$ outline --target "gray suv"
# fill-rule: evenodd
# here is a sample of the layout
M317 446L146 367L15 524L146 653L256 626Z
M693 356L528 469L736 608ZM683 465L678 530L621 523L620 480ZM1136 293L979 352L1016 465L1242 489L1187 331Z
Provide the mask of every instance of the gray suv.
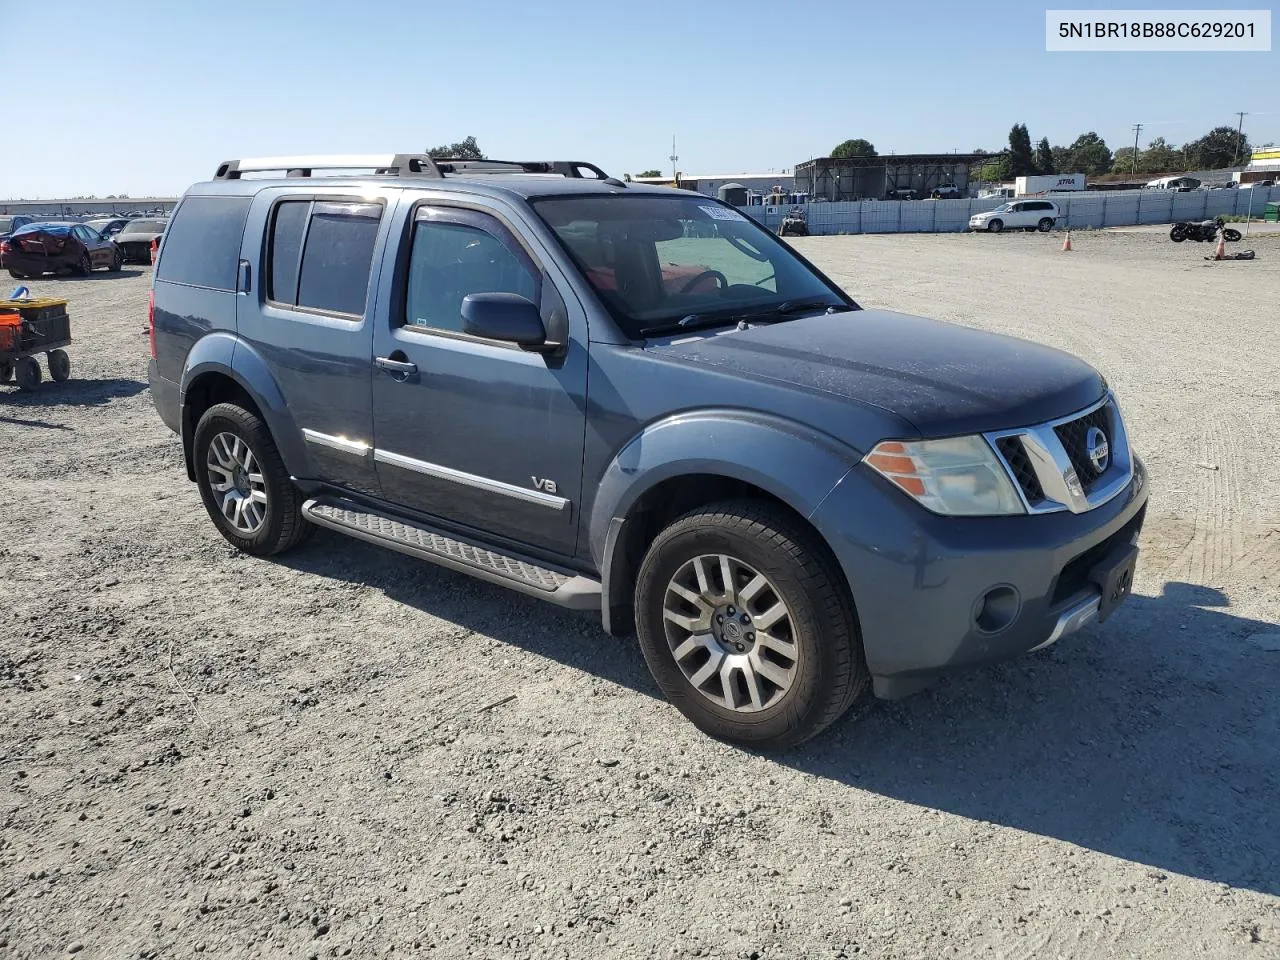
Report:
M162 241L152 294L150 383L160 416L180 436L187 470L220 534L241 550L262 557L295 547L318 526L385 546L572 609L599 611L610 634L637 633L646 662L671 703L708 734L766 748L793 745L827 727L870 686L879 697L903 697L949 671L1042 648L1111 613L1130 591L1147 496L1144 467L1130 449L1117 400L1091 366L1049 347L859 305L797 252L731 206L688 191L623 183L588 163L439 160L416 154L231 160L183 196Z

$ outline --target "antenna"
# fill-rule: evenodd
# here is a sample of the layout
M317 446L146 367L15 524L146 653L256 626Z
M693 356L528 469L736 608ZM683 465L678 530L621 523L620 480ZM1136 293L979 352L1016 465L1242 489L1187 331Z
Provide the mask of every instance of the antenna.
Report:
M672 162L673 179L679 178L676 164L679 158L676 152L676 138L673 133L672 144L672 152L668 159Z

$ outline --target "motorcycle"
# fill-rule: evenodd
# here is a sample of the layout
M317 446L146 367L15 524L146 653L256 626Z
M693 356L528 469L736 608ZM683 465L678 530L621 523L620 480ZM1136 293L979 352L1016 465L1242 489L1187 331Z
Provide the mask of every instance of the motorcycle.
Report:
M1174 224L1170 231L1170 239L1174 242L1182 242L1188 239L1199 242L1216 240L1220 229L1226 242L1236 242L1242 240L1242 234L1237 230L1225 227L1225 220L1221 217L1212 219L1196 222L1179 222Z

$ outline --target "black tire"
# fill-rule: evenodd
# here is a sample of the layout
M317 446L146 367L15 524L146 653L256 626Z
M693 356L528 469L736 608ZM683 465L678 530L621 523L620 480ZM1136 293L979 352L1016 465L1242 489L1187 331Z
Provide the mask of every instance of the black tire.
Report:
M82 277L89 277L93 269L91 259L86 251L79 259L75 268L75 272Z
M13 372L12 364L7 361L0 361L0 384L7 384L11 379Z
M42 381L42 371L36 359L32 357L24 357L17 360L14 366L14 373L17 384L20 389L28 391L36 389Z
M1186 238L1186 228L1179 223L1170 229L1170 239L1176 243L1182 243Z
M1242 238L1242 233L1239 231L1232 228L1225 228L1223 231L1223 236L1226 242L1239 242Z
M728 500L702 507L679 518L655 537L638 574L635 599L639 642L649 669L671 703L700 729L711 736L763 749L782 749L810 739L838 719L867 687L868 679L854 607L836 563L810 530L782 510L770 504L748 500ZM790 611L791 635L799 654L791 684L774 703L749 714L714 702L694 687L676 662L667 632L664 605L669 583L688 562L704 554L729 554L765 576Z
M51 378L56 382L64 382L69 378L71 369L70 357L64 349L54 349L48 353L47 360Z
M999 233L1003 230L1004 226L1003 221L999 219L993 219L988 222L987 229L988 232Z
M110 268L111 272L118 272L122 270L124 262L122 253L117 249L114 253Z
M213 522L225 539L238 549L255 556L269 556L288 550L302 542L314 529L301 514L303 495L293 484L267 427L258 417L238 405L222 402L211 407L201 417L194 433L192 454L200 495ZM211 483L208 461L211 442L221 433L230 433L247 444L259 466L267 498L264 518L260 528L250 535L243 535L220 510Z
M1052 218L1045 217L1040 219L1036 228L1041 232L1049 232L1053 229L1054 221Z
M11 278L20 280L27 279L26 275L12 269L9 269L8 272Z

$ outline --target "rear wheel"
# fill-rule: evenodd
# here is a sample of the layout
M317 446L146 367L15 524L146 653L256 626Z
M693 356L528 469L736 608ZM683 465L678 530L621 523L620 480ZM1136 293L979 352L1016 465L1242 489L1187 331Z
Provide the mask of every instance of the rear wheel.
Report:
M710 505L687 514L662 531L651 545L637 579L636 604L639 641L650 670L672 704L703 731L713 736L762 748L785 748L810 738L834 722L868 685L856 618L839 570L810 530L778 507L737 499Z
M1040 219L1036 228L1041 232L1048 232L1052 230L1054 223L1053 219L1045 217Z
M69 378L71 367L69 356L64 349L54 349L48 353L47 358L51 378L56 382L64 382Z
M0 361L0 384L7 384L11 379L13 371L12 365L6 361Z
M1223 229L1223 235L1226 242L1237 242L1242 239L1242 235L1240 231L1230 228Z
M15 270L9 268L8 272L11 277L12 278L20 280L27 278L26 275Z
M42 378L41 368L34 357L22 357L14 365L14 373L17 384L21 390L35 390L41 382Z
M240 550L260 557L283 552L298 544L314 530L301 514L302 496L292 482L266 425L255 415L235 404L221 403L204 412L195 430L192 452L200 494L210 516L224 538Z
M994 219L988 222L987 228L988 232L998 233L1002 231L1004 226L1003 221L999 219Z
M1187 234L1185 225L1177 224L1170 229L1170 239L1174 242L1180 243L1186 239Z

